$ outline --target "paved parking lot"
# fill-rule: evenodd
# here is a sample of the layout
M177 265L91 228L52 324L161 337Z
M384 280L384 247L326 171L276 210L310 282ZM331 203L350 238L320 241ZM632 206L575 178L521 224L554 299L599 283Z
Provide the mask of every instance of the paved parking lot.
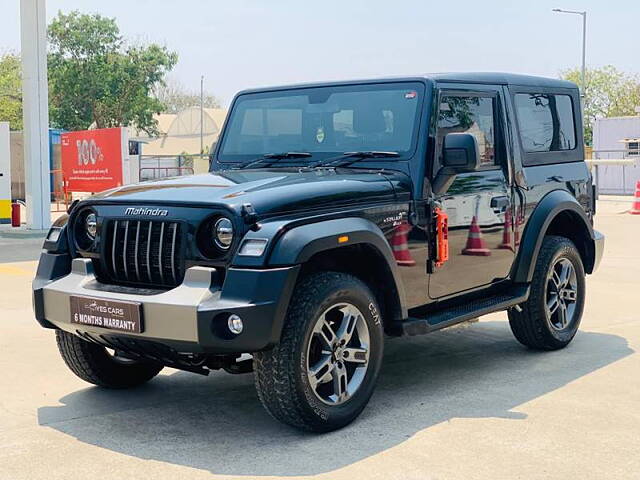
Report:
M234 376L216 372L207 378L169 369L147 385L133 391L109 391L90 387L73 376L59 359L52 332L38 328L32 318L29 284L36 265L37 244L0 240L0 480L113 478L194 479L207 478L314 477L326 479L535 479L539 478L640 479L640 273L640 218L622 213L631 202L600 201L597 227L607 235L605 256L599 272L588 280L589 296L581 331L567 350L550 353L528 352L513 339L503 314L490 315L473 324L427 336L389 340L379 386L364 414L351 427L326 435L302 434L272 420L262 409L253 388L251 375Z

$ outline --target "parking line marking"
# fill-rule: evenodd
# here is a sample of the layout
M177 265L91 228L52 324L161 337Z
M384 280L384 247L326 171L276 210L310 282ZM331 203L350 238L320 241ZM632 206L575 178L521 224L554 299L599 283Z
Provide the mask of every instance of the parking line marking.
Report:
M21 268L13 266L6 266L0 265L0 274L14 275L19 276L33 276L35 271L28 270Z

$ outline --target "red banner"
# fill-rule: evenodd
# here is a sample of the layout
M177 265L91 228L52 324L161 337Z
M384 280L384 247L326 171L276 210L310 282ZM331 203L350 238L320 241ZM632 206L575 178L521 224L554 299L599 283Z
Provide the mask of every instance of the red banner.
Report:
M113 128L70 132L61 134L61 161L67 192L89 192L93 193L123 185L123 157L125 137L125 128Z

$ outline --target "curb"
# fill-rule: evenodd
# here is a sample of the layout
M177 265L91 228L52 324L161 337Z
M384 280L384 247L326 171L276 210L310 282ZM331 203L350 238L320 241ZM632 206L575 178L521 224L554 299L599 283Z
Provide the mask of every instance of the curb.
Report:
M5 229L0 229L0 238L11 239L19 239L40 238L44 240L49 230L32 230L21 227L17 228Z

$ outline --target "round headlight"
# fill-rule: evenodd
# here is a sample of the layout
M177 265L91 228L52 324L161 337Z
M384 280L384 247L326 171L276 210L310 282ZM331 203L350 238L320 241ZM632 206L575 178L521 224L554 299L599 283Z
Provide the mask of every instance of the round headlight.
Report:
M97 232L97 218L95 213L89 213L85 219L85 229L87 234L91 239L95 239Z
M214 230L214 241L217 247L223 250L228 250L232 243L234 234L233 227L231 220L225 217L221 217L215 222L213 230Z

